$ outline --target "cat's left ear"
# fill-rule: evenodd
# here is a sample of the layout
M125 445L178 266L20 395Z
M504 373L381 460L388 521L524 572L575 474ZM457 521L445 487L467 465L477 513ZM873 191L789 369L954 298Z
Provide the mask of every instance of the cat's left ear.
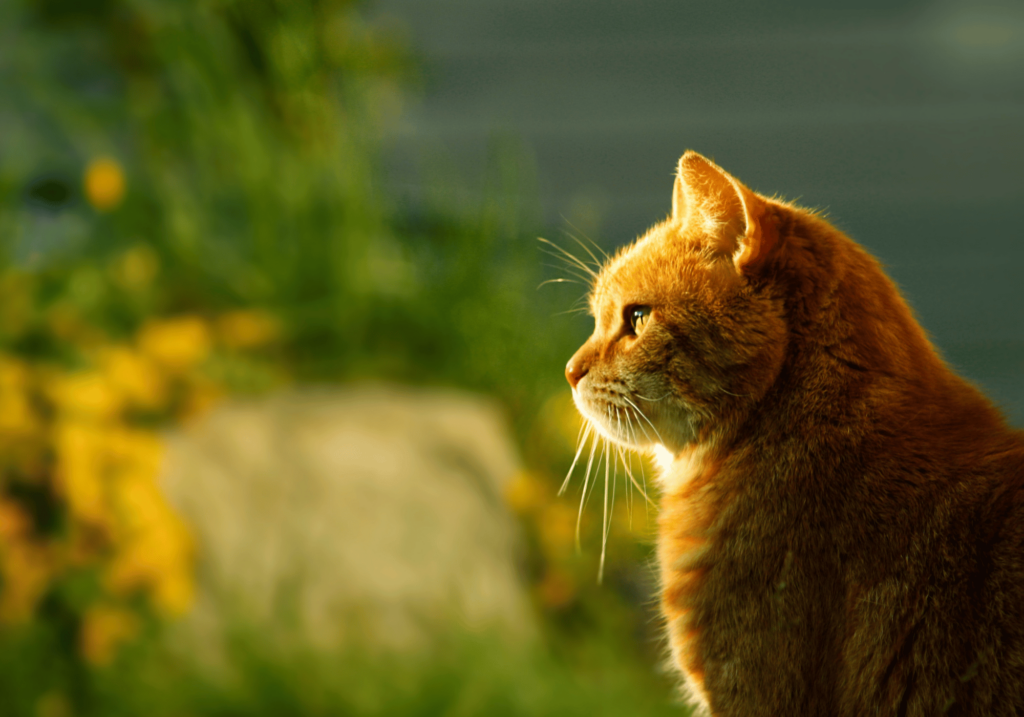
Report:
M672 219L680 224L683 231L699 231L712 241L720 252L730 255L738 271L746 275L756 274L764 265L778 243L777 229L769 214L767 202L708 159L693 151L688 151L680 158L673 194L673 210Z

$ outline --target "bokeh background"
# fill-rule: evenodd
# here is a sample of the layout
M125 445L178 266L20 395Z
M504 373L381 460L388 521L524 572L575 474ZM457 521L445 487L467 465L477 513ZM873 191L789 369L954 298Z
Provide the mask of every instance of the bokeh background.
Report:
M1015 2L789 3L438 0L204 0L4 0L0 5L0 715L659 715L684 714L664 670L651 558L654 508L614 469L608 483L618 491L605 525L601 458L583 508L581 469L559 497L580 429L561 373L565 361L591 329L575 310L583 290L549 241L584 258L629 241L667 214L674 164L687 147L701 151L759 191L826 209L834 222L882 259L950 363L987 390L1016 425L1024 424L1024 242L1016 215L1024 197L1024 8ZM635 460L630 469L642 484L650 469Z

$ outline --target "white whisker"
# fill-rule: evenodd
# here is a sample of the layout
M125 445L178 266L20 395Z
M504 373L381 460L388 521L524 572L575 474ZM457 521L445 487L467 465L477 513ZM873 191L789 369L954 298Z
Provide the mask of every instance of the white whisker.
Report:
M646 515L650 518L650 507L655 504L648 493L642 459L640 463L641 481L636 478L632 452L627 453L628 447L640 445L640 431L650 441L646 425L658 434L657 429L635 402L620 394L628 406L603 402L604 417L599 423L585 417L578 433L576 451L557 495L564 494L578 466L582 464L582 458L589 442L590 448L587 458L577 515L575 534L576 550L581 551L582 518L591 498L596 490L602 468L604 472L604 483L602 495L601 551L598 573L598 584L603 583L608 548L618 490L619 464L624 472L626 509L629 515L629 526L632 531L635 506L634 488L644 498ZM615 438L609 438L604 435L606 431Z
M645 506L646 518L648 525L650 520L650 508L653 504L653 501L647 496L646 479L644 469L644 462L641 458L639 462L643 485L643 494L646 499Z
M575 241L588 254L595 265L600 267L602 263L589 247L585 244L577 237L573 233L566 232L566 235ZM595 243L594 244L604 255L606 260L608 258L607 254Z
M581 551L580 542L580 529L583 512L587 495L587 488L599 437L596 431L591 435L591 449L588 460L580 502L576 527L575 538L577 552Z
M645 514L648 524L650 519L650 508L655 505L648 492L644 467L644 462L642 458L638 457L638 463L641 474L641 482L638 486L634 475L631 470L629 476L633 484L639 490L645 501ZM637 442L635 427L633 427L634 442ZM632 460L633 454L630 452L630 470L632 467ZM643 428L641 423L640 428Z
M595 270L570 252L557 244L539 236L538 240L550 246L558 252L557 256L561 256L564 260L578 267L584 271L595 280L597 279L597 274Z
M565 492L573 472L577 464L579 458L585 446L588 437L593 428L589 420L585 420L581 426L577 441L578 447L572 463L568 471L565 479L558 492L559 497Z
M569 283L578 284L582 285L582 282L577 280L562 278L552 278L554 279L549 279L542 282L535 288L538 290L546 285L556 283Z
M637 443L635 431L632 425L632 420L627 410L623 410L627 433L631 443L634 447ZM630 529L632 529L633 495L632 485L627 482L628 487L627 498L627 508L630 518ZM619 454L625 472L627 476L631 476L630 466L626 465L626 454L625 449L620 449ZM630 451L630 462L632 454Z
M592 280L585 275L580 273L573 264L559 265L554 265L546 263L543 266L554 270L565 271L580 280L584 285L589 286L592 284ZM550 252L542 250L542 252L557 259L563 259L560 257Z
M603 583L603 577L607 545L609 516L608 512L609 482L610 469L609 462L609 445L607 441L605 443L605 471L604 494L603 516L602 539L602 547L599 565L598 584Z
M618 451L618 458L625 472L624 482L627 488L626 497L626 509L629 516L629 522L630 530L632 530L632 500L633 493L632 486L628 478L630 473L629 466L627 466L626 459L625 449L620 447Z
M606 260L609 258L607 252L584 232L570 221L562 214L562 218L567 224L578 232L597 249ZM590 249L583 245L577 237L571 233L566 231L565 234L573 239L583 247L591 257L597 265L602 264Z
M626 396L622 395L623 399L631 405L637 412L639 416L645 420L655 433L658 438L660 443L664 443L664 441L661 437L657 429L638 406Z
M626 465L624 460L623 463L625 470L626 468L627 475L634 487L638 490L649 505L655 505L651 499L647 494L645 480L643 485L636 481L635 477L630 468Z

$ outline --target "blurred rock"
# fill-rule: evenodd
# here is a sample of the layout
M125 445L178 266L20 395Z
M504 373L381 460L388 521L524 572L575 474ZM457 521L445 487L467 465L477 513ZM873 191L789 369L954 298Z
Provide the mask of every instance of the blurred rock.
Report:
M496 403L477 396L450 391L368 386L283 393L266 399L226 404L170 438L163 487L194 529L199 555L199 592L196 608L183 626L183 633L215 639L238 620L262 630L288 631L323 647L357 641L398 648L420 645L435 631L498 629L514 634L532 634L533 623L525 590L515 568L516 524L503 503L503 489L520 465L505 421Z

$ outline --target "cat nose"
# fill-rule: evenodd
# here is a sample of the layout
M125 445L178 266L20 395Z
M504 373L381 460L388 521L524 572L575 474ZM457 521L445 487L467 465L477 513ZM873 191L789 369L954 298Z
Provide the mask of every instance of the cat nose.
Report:
M589 371L589 362L587 361L577 353L570 360L567 364L565 370L566 379L572 388L575 389L578 383Z

